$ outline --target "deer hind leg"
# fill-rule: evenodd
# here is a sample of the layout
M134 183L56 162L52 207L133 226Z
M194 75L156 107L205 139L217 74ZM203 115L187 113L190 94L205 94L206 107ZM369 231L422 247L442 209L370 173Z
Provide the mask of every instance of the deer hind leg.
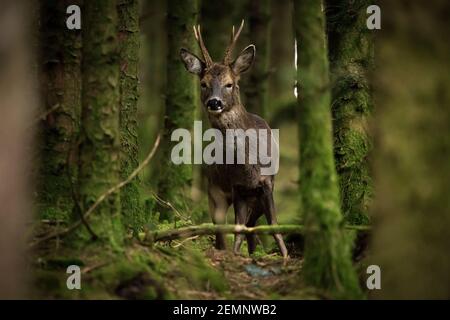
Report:
M210 215L214 224L226 224L226 217L227 211L230 205L229 201L227 199L226 195L222 192L209 192L209 209ZM226 250L226 243L224 234L220 233L216 233L215 238L215 248L219 250Z
M246 237L247 242L248 246L248 251L249 255L253 254L256 248L257 242L257 238L255 234L247 234ZM253 212L250 216L249 220L246 225L248 227L255 227L258 217L256 212Z
M240 197L238 192L233 192L233 204L235 215L235 224L244 225L246 224L248 215L248 208L249 210L247 203L244 198ZM234 242L233 251L236 254L240 254L242 242L243 242L244 236L243 234L235 234L235 238Z
M272 191L269 192L265 190L263 198L264 211L267 221L269 225L276 225L277 223L276 213L274 203ZM288 257L288 253L282 236L281 234L274 234L273 236L278 246L282 256L286 259Z

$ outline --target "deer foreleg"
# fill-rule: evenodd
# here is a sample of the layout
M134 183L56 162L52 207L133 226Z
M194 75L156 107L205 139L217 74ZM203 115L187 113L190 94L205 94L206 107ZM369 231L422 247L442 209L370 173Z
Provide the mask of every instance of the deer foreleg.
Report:
M214 224L226 224L226 215L230 204L227 200L226 196L218 192L209 192L209 209L210 215ZM226 244L224 234L220 233L216 233L215 245L216 249L221 250L226 250Z

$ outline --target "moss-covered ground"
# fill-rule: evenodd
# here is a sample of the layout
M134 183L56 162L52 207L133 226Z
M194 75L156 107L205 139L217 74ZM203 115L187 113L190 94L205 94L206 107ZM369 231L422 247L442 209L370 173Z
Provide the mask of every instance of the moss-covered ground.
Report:
M34 253L31 263L33 271L33 298L60 299L273 299L296 297L314 298L316 296L311 292L299 290L299 277L302 261L299 257L293 257L286 262L276 253L265 253L261 248L252 258L245 254L238 256L229 251L218 251L213 249L211 236L154 245L150 248L141 244L136 240L129 241L123 252L106 251L100 243L94 242L86 247L74 250L65 248L59 240L49 242ZM66 284L67 276L66 270L69 265L78 265L81 269L81 290L68 290ZM233 237L229 237L230 245Z

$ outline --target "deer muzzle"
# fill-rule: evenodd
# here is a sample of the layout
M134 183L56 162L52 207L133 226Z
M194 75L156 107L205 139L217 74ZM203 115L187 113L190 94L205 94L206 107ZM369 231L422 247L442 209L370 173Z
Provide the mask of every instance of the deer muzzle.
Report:
M218 113L222 112L223 108L223 104L222 101L216 98L211 98L213 99L208 100L207 105L208 111L214 113Z

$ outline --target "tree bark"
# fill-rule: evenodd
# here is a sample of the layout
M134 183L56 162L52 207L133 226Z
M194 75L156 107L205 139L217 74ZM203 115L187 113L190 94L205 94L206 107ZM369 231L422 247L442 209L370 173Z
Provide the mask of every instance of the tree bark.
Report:
M138 140L137 105L139 96L138 89L138 76L139 54L140 43L139 40L140 31L139 26L139 0L119 0L118 8L119 22L120 70L120 126L121 148L120 158L121 168L121 179L127 178L139 164L138 153ZM121 190L120 198L123 220L124 224L136 232L144 226L147 220L140 202L139 185L139 178L137 177Z
M300 189L303 209L305 213L304 222L307 229L316 229L320 232L306 232L305 237L305 259L302 271L305 283L326 291L336 297L347 298L353 298L360 297L360 290L355 272L352 265L349 242L342 228L342 217L339 205L339 193L337 177L333 157L331 118L330 107L329 76L325 35L325 21L321 1L313 0L295 0L294 5L294 24L297 42L298 61L297 66L299 90L299 115L300 153Z
M332 105L334 140L334 153L336 161L336 166L339 177L341 194L341 209L346 220L352 224L369 224L368 212L373 193L368 158L372 143L369 133L368 122L373 106L369 76L373 66L373 41L372 32L366 26L366 9L372 3L368 0L356 1L343 0L333 1L327 0L327 24L330 65L332 80Z
M76 182L77 177L76 156L76 147L81 109L81 30L68 30L66 26L66 7L72 4L81 5L81 0L72 1L42 0L40 4L40 60L41 74L40 78L42 98L42 103L46 117L41 121L40 134L40 165L37 190L38 191L37 208L41 217L47 219L61 219L66 220L70 217L73 206L72 187Z
M83 14L83 55L82 132L82 141L80 146L79 181L79 192L83 211L87 210L97 199L104 192L119 182L120 174L120 140L119 133L120 97L120 77L118 47L118 27L117 2L112 0L90 0L85 3ZM114 193L98 207L96 212L89 221L95 232L105 241L114 248L121 247L123 236L120 212L120 197L118 193Z
M198 9L197 0L189 0L185 1L169 0L168 7L167 27L168 33L167 77L166 102L164 121L164 131L163 138L160 177L158 186L159 194L162 198L178 208L185 206L184 199L189 196L190 188L192 181L192 165L174 165L171 160L171 149L177 142L170 141L173 130L180 128L190 129L193 125L196 103L196 92L195 77L186 71L180 59L179 53L181 47L196 48L192 27L197 21ZM160 205L160 220L173 220L172 210Z

